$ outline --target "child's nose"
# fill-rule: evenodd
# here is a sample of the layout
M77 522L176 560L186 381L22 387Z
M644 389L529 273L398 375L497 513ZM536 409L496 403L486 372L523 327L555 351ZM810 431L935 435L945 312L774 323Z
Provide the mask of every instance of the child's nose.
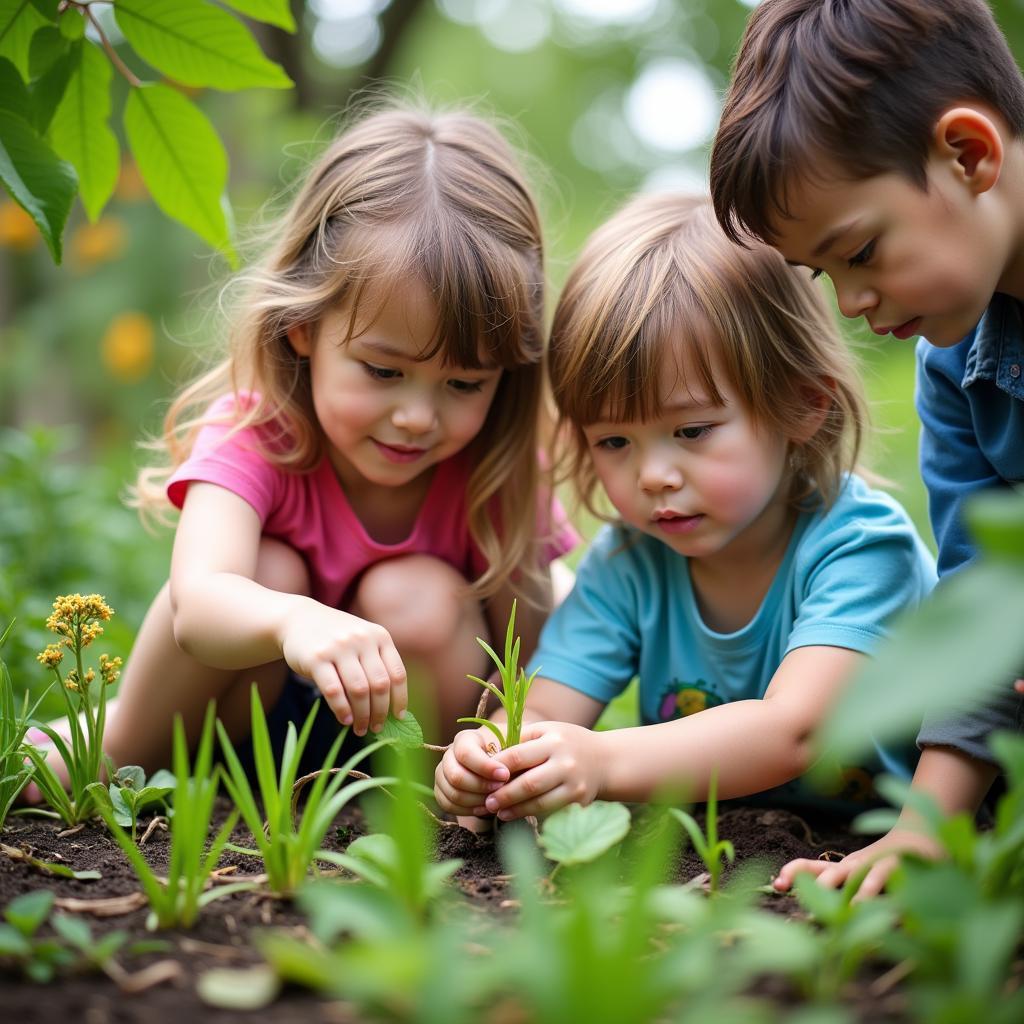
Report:
M673 461L661 456L647 457L640 466L639 484L642 490L649 494L658 494L668 490L677 490L682 486L683 480L682 474L679 468Z
M835 285L837 304L843 316L852 319L862 316L875 307L878 300L877 293L872 289L856 283L842 282L837 281Z
M393 421L396 427L414 434L424 434L433 429L436 424L436 410L433 403L426 399L416 398L404 402L395 409L393 416Z

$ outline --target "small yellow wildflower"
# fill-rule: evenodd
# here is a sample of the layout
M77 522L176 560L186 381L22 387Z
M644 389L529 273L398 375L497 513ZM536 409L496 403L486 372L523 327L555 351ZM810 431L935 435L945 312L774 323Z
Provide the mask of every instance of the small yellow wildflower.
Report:
M120 674L119 671L122 664L122 657L116 657L112 658L105 654L101 654L99 657L100 670L101 676L105 685L110 685L114 683Z
M45 649L37 655L37 660L43 665L48 668L54 669L62 662L64 655L61 644L49 644Z
M59 596L54 600L52 613L47 620L47 628L60 635L67 637L83 646L87 646L104 632L96 620L105 621L110 619L113 612L100 594L85 595L73 594ZM73 647L74 643L66 644Z
M115 316L106 329L100 343L101 358L105 366L113 376L124 382L133 383L145 377L151 369L154 361L156 332L152 320L143 313L135 311L126 311Z

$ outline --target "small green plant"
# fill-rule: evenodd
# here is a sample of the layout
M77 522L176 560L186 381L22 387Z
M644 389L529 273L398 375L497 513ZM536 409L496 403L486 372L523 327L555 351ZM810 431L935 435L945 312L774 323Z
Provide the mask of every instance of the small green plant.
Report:
M147 780L144 770L139 766L132 765L122 767L116 770L108 787L108 791L115 821L122 827L130 827L133 842L137 839L138 814L147 807L160 804L166 809L166 799L175 789L176 781L172 773L164 769L159 770Z
M11 806L33 773L31 763L27 763L24 745L24 738L30 720L39 704L29 709L29 694L25 692L21 712L17 712L13 684L6 663L0 658L0 829L2 829ZM0 637L0 649L10 633L10 625Z
M68 779L67 790L47 759L46 751L30 745L25 749L35 769L35 781L52 810L68 825L74 825L96 814L96 803L90 787L110 771L112 766L101 750L106 717L107 689L118 677L122 659L99 654L99 679L94 668L85 668L83 653L104 631L100 623L110 619L113 612L100 594L57 596L46 628L63 638L59 642L49 644L38 656L38 661L54 672L56 684L64 697L68 740L49 724L35 723L50 739L63 761ZM74 659L74 666L63 675L60 667L68 651Z
M321 770L317 773L306 800L301 818L297 823L293 795L297 772L319 705L315 703L298 734L293 723L289 723L280 768L276 770L266 719L257 686L253 685L251 693L251 736L257 777L265 822L252 787L227 733L219 720L216 725L227 768L225 785L253 835L257 849L252 850L232 845L231 849L261 857L271 890L278 894L290 895L305 877L311 865L320 855L320 847L331 824L343 806L359 793L394 779L360 779L343 786L356 764L390 741L379 740L362 748L337 771L331 770L349 729L342 729L329 750Z
M159 878L128 834L117 822L108 789L100 783L93 783L90 788L100 815L135 871L150 906L147 928L192 927L202 906L215 899L252 886L247 881L203 891L239 815L234 810L207 846L212 814L219 783L221 768L212 764L214 706L212 702L207 709L194 763L194 775L190 771L185 733L180 716L175 717L173 743L174 813L170 820L170 851L166 880Z
M497 698L506 712L506 724L504 732L495 722L477 716L460 718L457 722L477 724L486 727L494 733L503 749L519 743L528 692L539 670L535 670L529 677L518 664L521 638L514 635L516 604L514 599L512 606L506 633L503 659L499 657L492 647L484 640L478 637L477 641L497 667L501 684L501 691L491 683L474 675L467 676L483 687Z
M562 868L592 862L626 837L631 827L630 813L625 805L617 802L595 801L588 805L572 804L557 811L544 821L538 840L547 858L556 862L551 878Z
M709 877L709 891L713 894L717 893L725 859L731 864L735 861L735 850L731 841L718 839L717 822L717 776L713 773L709 783L706 805L706 836L697 822L690 814L677 808L670 808L670 812L683 826L690 838L695 850L707 869Z

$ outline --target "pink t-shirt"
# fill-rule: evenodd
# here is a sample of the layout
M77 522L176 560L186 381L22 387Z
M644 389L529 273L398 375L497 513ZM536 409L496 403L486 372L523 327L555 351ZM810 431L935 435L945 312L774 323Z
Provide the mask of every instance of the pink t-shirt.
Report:
M427 494L408 537L395 545L374 541L355 514L327 457L310 473L297 473L268 462L258 444L259 435L281 438L281 431L273 425L245 429L226 439L228 423L210 423L201 429L190 457L174 472L167 484L168 499L181 509L190 482L216 483L241 497L255 509L262 523L263 533L289 544L303 555L310 571L313 598L332 607L344 607L351 598L354 583L365 569L386 558L415 553L432 555L448 563L470 581L479 577L487 565L470 535L465 497L472 466L465 450L437 465ZM571 550L579 539L559 502L553 497L543 500L537 516L537 533L545 538L545 557L548 562ZM211 418L226 418L235 406L231 395L218 399L209 410Z

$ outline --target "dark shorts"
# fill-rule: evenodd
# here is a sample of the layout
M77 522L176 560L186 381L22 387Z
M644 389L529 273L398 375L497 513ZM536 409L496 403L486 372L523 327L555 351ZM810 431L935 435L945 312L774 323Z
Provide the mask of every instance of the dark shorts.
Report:
M267 713L267 724L276 767L280 768L289 723L293 721L297 733L301 731L307 716L319 697L319 691L307 681L289 672L280 697L274 706ZM297 771L298 778L326 766L324 761L339 733L343 728L322 698ZM364 745L365 737L358 737L350 730L342 744L334 763L325 767L340 766ZM256 774L251 737L236 743L236 751L249 779L255 782ZM356 768L367 771L366 762L361 762Z

